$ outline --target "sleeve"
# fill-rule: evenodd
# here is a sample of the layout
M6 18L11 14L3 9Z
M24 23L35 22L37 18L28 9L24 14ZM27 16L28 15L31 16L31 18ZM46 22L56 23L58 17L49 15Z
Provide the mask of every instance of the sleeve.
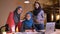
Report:
M44 21L44 11L42 9L41 14L41 16Z
M7 20L7 24L8 24L10 29L15 25L13 17L13 13L11 11L10 13Z
M44 21L44 11L42 9L41 12L38 14L37 19L39 22L42 21Z

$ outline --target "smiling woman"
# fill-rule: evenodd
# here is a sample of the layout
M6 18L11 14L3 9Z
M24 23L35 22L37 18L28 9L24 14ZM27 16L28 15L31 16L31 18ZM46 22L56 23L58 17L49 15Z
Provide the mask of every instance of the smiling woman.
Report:
M19 6L13 11L15 12L10 12L9 17L8 15L7 23L10 29L10 32L15 32L16 26L17 28L18 23L21 24L20 21L20 16L22 12L22 8L23 7ZM20 24L19 29L21 26ZM20 29L19 30L20 32Z

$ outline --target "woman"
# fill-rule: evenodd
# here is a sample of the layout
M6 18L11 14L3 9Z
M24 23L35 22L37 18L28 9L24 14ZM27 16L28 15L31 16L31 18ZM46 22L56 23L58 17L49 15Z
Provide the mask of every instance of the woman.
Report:
M10 12L9 17L8 15L7 23L10 29L10 32L15 32L15 28L16 28L18 23L20 23L21 26L20 19L20 15L22 12L22 7L20 6L18 6L15 10L14 12Z
M23 22L23 29L26 33L27 32L31 31L32 32L33 21L32 14L31 12L27 12L25 16L25 20Z
M42 10L39 2L35 2L34 4L34 8L33 12L35 25L36 31L43 30L44 28L44 11Z

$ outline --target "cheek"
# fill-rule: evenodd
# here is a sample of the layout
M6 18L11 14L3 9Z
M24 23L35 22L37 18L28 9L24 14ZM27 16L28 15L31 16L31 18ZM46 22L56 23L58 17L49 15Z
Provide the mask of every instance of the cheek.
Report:
M18 10L19 13L22 13L20 12L22 11Z
M40 6L37 5L36 7L38 8Z
M20 13L22 12L21 10Z
M34 6L37 8L38 8L38 6Z
M40 6L38 4L34 7L38 8Z
M27 17L30 19L32 17Z
M30 13L29 15L28 13L27 18L31 18Z
M30 18L28 15L26 18Z

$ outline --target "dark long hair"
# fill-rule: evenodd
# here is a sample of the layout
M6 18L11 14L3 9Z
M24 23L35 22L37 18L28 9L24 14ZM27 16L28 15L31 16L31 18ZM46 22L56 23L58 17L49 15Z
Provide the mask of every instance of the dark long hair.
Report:
M19 14L17 12L19 8L23 8L20 6L19 6L15 9L14 14Z
M35 2L34 4L34 8L33 13L36 17L41 10L42 10L41 7L40 3L38 2ZM38 4L39 4L38 10L35 6L36 3Z

